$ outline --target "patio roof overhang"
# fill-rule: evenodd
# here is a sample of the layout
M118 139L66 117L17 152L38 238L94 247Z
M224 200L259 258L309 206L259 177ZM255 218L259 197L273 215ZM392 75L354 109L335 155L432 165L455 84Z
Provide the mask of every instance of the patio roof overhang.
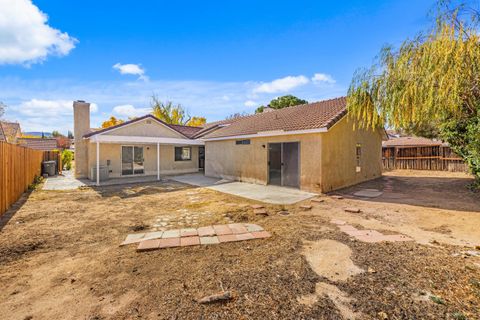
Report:
M110 143L123 144L121 143L130 144L151 144L174 145L203 145L206 143L201 140L187 139L179 138L157 137L135 136L126 136L110 135L98 134L100 135L95 135L88 138L91 143Z

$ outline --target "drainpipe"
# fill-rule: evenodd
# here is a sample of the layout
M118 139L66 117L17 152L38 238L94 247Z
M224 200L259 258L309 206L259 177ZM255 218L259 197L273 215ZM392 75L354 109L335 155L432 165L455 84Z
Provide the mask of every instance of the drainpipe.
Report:
M100 186L100 176L99 178L100 172L99 164L100 162L100 145L98 140L96 143L96 186Z
M157 143L157 180L160 181L160 143Z

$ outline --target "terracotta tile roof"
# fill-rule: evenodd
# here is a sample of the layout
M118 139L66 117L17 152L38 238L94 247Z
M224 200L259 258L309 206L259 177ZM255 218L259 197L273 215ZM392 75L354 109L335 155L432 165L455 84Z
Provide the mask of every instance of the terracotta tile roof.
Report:
M233 122L226 122L228 125L221 127L214 131L207 133L202 137L206 139L215 138L256 134L260 132L281 130L284 131L292 131L325 128L329 128L346 114L346 97L331 99L312 103L289 107L273 111L251 115L234 119Z
M195 134L194 138L199 138L204 136L210 133L234 122L244 118L248 116L243 116L241 117L231 118L205 124L202 129Z
M402 137L390 139L382 142L382 146L385 147L414 147L419 146L417 147L426 146L439 146L443 144L443 142L439 140L432 140L427 138L421 137L414 137L411 136L407 137Z
M191 138L197 134L197 133L203 129L202 127L194 127L190 126L178 125L169 124L170 127L181 133L186 136L186 137Z
M0 124L1 125L3 130L3 134L6 139L7 142L12 143L16 143L17 141L17 137L19 137L21 133L20 123L10 122L6 122L2 121Z
M37 150L49 151L53 150L58 149L57 144L57 140L54 138L18 138L18 143L22 146Z

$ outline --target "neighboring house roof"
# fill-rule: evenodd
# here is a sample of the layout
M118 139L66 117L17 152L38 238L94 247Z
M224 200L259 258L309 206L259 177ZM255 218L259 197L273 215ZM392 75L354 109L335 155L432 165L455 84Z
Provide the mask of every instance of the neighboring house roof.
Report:
M17 138L20 137L21 133L20 123L11 122L7 122L1 121L0 124L2 127L3 134L7 142L12 143L17 143Z
M385 147L419 147L426 146L424 147L433 146L437 146L444 145L442 141L438 140L434 140L422 137L414 137L411 136L407 137L403 137L395 138L385 141L383 141L382 146Z
M54 138L18 138L18 143L22 146L37 150L48 151L58 149L57 146L57 140Z
M190 126L178 125L169 124L168 126L183 134L184 135L189 138L193 138L197 133L203 129L202 127L194 127Z
M246 116L228 120L220 125L218 129L207 133L201 137L206 139L239 136L256 134L271 131L281 131L286 132L325 128L328 129L346 114L346 97L341 97L333 99L279 109L274 111Z

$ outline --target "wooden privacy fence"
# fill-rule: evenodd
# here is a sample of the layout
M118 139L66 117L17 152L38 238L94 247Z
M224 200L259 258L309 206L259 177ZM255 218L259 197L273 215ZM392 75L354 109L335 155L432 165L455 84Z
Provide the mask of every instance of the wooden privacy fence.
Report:
M457 155L447 146L442 146L402 147L397 146L395 147L382 147L382 162L384 170L399 169L428 170L463 172L467 171L468 167L458 155Z
M33 182L36 177L41 175L41 165L43 160L57 160L53 157L59 157L59 152L45 152L3 142L0 142L0 216L27 190L29 185Z

